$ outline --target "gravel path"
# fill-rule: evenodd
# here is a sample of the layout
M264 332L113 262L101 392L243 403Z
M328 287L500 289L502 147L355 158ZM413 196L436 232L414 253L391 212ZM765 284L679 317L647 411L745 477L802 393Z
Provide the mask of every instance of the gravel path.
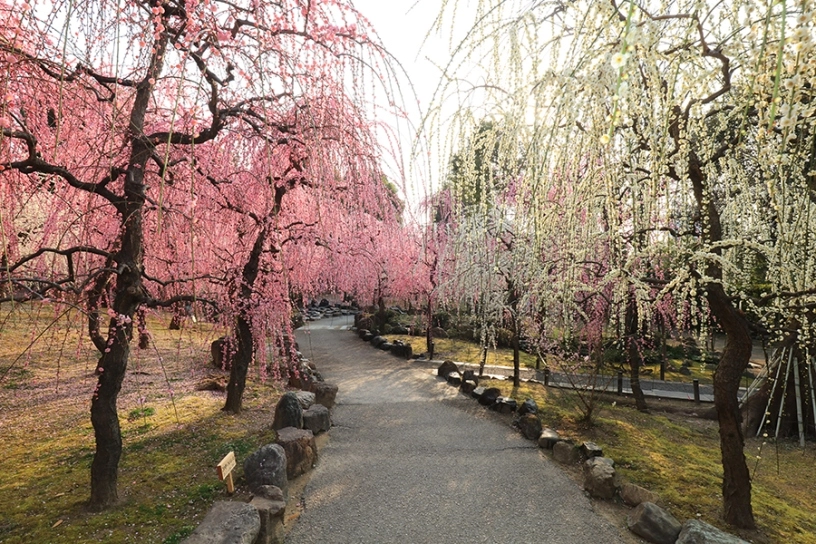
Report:
M287 544L324 543L398 543L403 544L485 542L510 543L622 543L619 530L594 512L584 493L535 446L509 427L507 419L488 411L434 377L432 371L414 367L359 340L353 333L340 329L349 321L337 319L310 323L310 331L299 331L300 350L315 362L326 379L339 385L338 404L333 411L334 428L304 491L302 515L286 537Z

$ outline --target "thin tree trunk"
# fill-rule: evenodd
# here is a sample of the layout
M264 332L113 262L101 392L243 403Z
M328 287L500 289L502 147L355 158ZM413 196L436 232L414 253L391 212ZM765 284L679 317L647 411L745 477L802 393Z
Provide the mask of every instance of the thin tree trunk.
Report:
M378 310L376 315L377 317L377 327L381 335L384 333L384 327L387 322L385 302L380 290L378 290L380 294L378 296L377 302Z
M236 320L236 352L231 360L230 379L227 386L227 397L223 410L237 414L242 411L242 398L245 387L248 370L254 351L253 337L250 324L242 313Z
M520 358L519 335L520 337L518 318L514 314L513 319L513 384L516 389L520 386Z
M431 297L429 295L428 299L427 310L426 320L427 318L426 335L426 344L428 355L428 359L432 360L434 356L433 328L433 313Z
M506 280L509 298L508 303L511 314L511 321L513 337L512 341L513 345L513 363L514 367L513 378L513 383L516 388L520 386L520 350L519 346L520 338L519 307L520 294L513 280L508 276Z
M639 376L640 376L641 358L637 344L638 336L638 316L636 303L633 294L627 299L625 329L625 338L627 354L630 370L630 384L637 409L642 412L647 412L649 411L645 396L641 386Z

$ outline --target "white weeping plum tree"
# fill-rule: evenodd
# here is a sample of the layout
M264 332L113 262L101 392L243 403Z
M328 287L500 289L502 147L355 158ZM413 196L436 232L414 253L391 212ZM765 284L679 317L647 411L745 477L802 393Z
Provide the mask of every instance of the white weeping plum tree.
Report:
M816 143L814 139L816 68L814 2L806 0L663 0L543 0L539 1L481 0L471 29L456 49L437 94L440 106L428 123L439 128L451 118L441 104L456 95L462 104L446 140L453 152L458 124L469 123L476 104L482 116L503 119L502 130L516 130L526 154L516 193L528 195L513 210L513 220L531 227L539 251L528 251L525 267L551 272L535 285L537 301L552 301L554 310L546 313L554 324L567 322L582 294L594 292L608 300L591 318L602 320L607 331L625 322L627 334L645 330L658 314L676 318L698 330L708 326L709 316L727 338L714 379L715 403L721 438L724 520L740 528L755 527L737 394L740 380L749 362L753 338L762 333L777 341L794 338L804 350L813 343L816 261L813 245L816 223ZM447 2L436 23L453 26L456 2Z

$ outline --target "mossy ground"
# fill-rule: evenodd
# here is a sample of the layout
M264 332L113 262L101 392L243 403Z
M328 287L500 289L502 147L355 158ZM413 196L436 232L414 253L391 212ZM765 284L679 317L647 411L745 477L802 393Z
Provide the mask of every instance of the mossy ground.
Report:
M520 403L527 398L535 398L543 424L559 431L561 435L579 442L587 440L594 441L603 448L604 454L614 459L619 473L625 479L660 494L662 505L680 520L697 518L732 532L722 521L722 471L717 423L696 416L711 406L679 401L648 400L653 412L645 415L635 409L631 400L613 395L599 396L592 425L582 422L578 396L572 391L526 383L515 389L511 382L490 380L481 385L500 387L504 395L515 397ZM753 479L753 507L760 531L744 534L754 542L816 544L816 479L813 475L816 464L816 444L810 442L804 451L793 442L764 443L760 439L748 438L746 446L746 454ZM464 340L437 340L438 357L467 362L479 362L478 345L462 346ZM512 366L512 350L496 350L487 361L506 366ZM411 341L422 351L422 339L399 337Z
M95 444L89 416L90 399L96 382L93 372L98 356L82 330L82 317L75 312L43 303L0 307L0 433L3 437L4 472L0 482L0 542L6 544L36 542L179 542L200 521L213 500L227 495L224 484L217 479L214 466L228 451L234 450L239 462L236 472L239 495L241 488L241 461L258 446L275 439L271 430L272 409L281 391L271 383L263 384L257 375L251 379L244 397L245 411L237 416L222 412L224 393L194 390L196 382L204 376L220 373L210 367L209 342L220 333L211 324L186 322L182 331L168 331L169 315L153 315L147 323L155 341L147 351L134 348L118 405L124 445L119 474L120 503L104 513L90 513L84 508L89 495L89 471Z

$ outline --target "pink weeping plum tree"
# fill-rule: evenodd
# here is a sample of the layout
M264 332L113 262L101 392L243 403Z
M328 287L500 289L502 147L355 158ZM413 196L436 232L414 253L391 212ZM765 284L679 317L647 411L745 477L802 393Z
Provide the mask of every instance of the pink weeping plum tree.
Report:
M333 1L107 0L58 1L36 9L20 0L1 0L0 5L0 214L3 272L0 299L20 301L66 297L87 313L89 335L100 354L91 408L96 447L91 469L90 509L101 511L118 500L117 477L122 445L116 402L127 368L134 322L144 307L171 307L180 303L221 305L250 353L259 341L246 338L253 328L266 331L288 303L289 282L282 248L310 228L315 240L329 228L330 202L345 210L358 204L373 213L380 185L376 170L377 153L360 112L365 74L380 82L392 76L370 28L347 1ZM228 408L238 412L243 378L238 375ZM301 208L308 201L295 195L318 187L309 211Z

